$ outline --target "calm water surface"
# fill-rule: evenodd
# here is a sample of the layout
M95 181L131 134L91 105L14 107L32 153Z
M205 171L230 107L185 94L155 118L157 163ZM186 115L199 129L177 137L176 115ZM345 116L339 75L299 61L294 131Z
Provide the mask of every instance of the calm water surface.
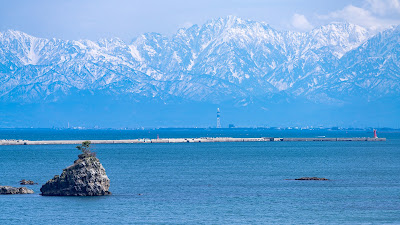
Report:
M61 174L62 169L72 164L77 157L78 151L71 145L31 146L0 146L0 185L19 186L19 179L32 179L41 185L30 186L36 193L31 195L0 196L0 224L90 224L94 223L111 224L121 223L130 224L142 223L147 224L165 223L178 224L186 223L219 224L307 224L311 223L326 224L356 224L365 223L380 224L385 223L400 224L400 133L388 133L379 135L388 138L388 142L310 142L216 143L151 144L95 145L95 150L111 181L110 190L114 195L103 197L45 197L39 195L40 186L56 174ZM22 131L15 130L13 134L25 139L76 139L79 133L59 133L52 131ZM87 139L118 137L135 136L131 133L110 131L92 132L83 131L81 134ZM315 136L321 134L312 132L307 134L289 133L233 133L221 133L220 136ZM332 181L300 181L286 180L304 176L328 177ZM322 135L331 136L368 136L364 133L329 132ZM184 133L165 132L164 136L184 136ZM7 138L12 135L2 130L0 134L0 139ZM187 132L186 137L200 135ZM208 136L204 132L199 136ZM157 134L150 132L149 136Z

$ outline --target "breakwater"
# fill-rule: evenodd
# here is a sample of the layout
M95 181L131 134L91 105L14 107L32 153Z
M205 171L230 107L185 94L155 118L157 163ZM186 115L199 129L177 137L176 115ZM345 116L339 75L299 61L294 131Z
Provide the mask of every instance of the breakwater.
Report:
M206 137L202 138L171 138L149 139L137 139L115 140L91 140L91 144L129 144L152 143L187 143L228 142L291 142L322 142L327 141L331 142L342 141L386 141L386 138L368 138L364 137L346 138L280 138L272 137L250 138L244 138L222 137ZM84 140L44 140L40 141L20 140L0 140L0 145L58 145L77 144L81 144Z

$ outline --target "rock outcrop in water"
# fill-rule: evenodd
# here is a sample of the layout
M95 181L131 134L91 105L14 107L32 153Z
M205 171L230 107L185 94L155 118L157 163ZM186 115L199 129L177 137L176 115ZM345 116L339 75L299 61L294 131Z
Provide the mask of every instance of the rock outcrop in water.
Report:
M326 178L311 177L300 177L302 178L298 178L294 180L316 180L323 181L330 180Z
M26 180L24 179L20 181L20 184L23 185L32 185L39 184L31 180Z
M93 196L110 195L109 189L110 185L110 181L106 174L105 170L96 156L88 151L78 155L79 159L75 160L74 164L64 169L60 176L57 175L42 186L40 190L44 196Z
M25 187L21 187L17 188L18 187L4 186L0 186L0 195L15 194L33 194L34 192L34 191Z

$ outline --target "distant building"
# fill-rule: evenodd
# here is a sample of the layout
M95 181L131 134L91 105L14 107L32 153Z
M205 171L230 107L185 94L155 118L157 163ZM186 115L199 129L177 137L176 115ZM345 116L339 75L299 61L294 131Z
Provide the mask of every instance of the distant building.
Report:
M235 125L233 124L229 124L229 128L235 128Z
M220 115L220 110L221 109L217 108L217 126L215 127L220 128L221 128Z

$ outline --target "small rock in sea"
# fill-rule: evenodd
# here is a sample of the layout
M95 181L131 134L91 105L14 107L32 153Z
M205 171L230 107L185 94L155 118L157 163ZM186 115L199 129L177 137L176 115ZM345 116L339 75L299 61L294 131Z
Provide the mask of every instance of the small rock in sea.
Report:
M311 177L300 177L302 178L298 178L294 180L316 180L323 181L330 180L325 178Z
M74 161L74 164L64 169L60 176L56 175L50 180L42 186L40 190L44 196L93 196L110 195L109 189L110 185L110 181L107 176L104 168L96 156L89 152L80 154L78 159Z
M4 186L0 186L0 195L17 194L33 194L34 192L34 191L25 187L21 187L17 188L18 187Z
M35 183L35 182L31 180L26 180L24 179L20 181L20 184L23 185L34 185L39 183Z

